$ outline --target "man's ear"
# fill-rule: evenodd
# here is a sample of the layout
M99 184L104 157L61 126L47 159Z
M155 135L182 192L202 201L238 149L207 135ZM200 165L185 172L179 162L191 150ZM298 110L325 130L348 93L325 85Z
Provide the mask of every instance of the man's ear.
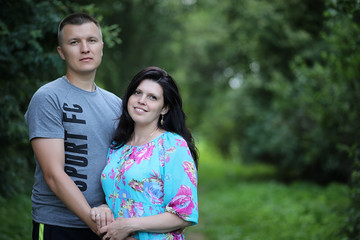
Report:
M58 46L57 49L58 53L63 60L65 60L65 57L60 46Z
M101 56L103 56L103 55L104 41L103 43L102 41L102 47Z

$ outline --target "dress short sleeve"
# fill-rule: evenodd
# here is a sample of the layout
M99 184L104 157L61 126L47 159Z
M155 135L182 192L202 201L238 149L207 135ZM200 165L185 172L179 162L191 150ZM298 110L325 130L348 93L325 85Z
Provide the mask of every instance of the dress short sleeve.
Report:
M165 212L170 212L187 221L192 222L193 225L198 223L198 206L197 183L197 173L194 161L186 142L182 137L176 134L168 134L163 143L164 157L160 162L164 165L164 202L166 206Z

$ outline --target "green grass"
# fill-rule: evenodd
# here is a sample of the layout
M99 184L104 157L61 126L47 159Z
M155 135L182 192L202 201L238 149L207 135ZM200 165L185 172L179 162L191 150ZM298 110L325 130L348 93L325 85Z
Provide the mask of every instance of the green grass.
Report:
M333 184L323 187L312 183L298 182L287 185L274 181L275 170L268 166L260 165L246 166L230 161L224 161L217 153L210 150L205 146L200 146L199 189L199 207L200 215L199 224L186 230L187 239L226 240L319 240L343 239L340 233L345 223L346 211L350 201L350 191L347 185Z
M345 222L347 208L350 202L350 190L346 185L332 184L324 187L304 182L298 182L287 185L274 181L275 170L269 166L259 165L242 165L229 160L225 160L210 148L205 145L200 145L199 190L199 203L200 217L198 225L188 228L185 232L188 240L333 240L344 239L339 233ZM0 239L15 240L24 240L31 239L32 224L31 219L31 204L29 195L20 195L10 199L0 199Z
M29 195L19 195L9 199L0 198L0 239L13 240L24 240L31 239L32 228L31 209L31 203Z

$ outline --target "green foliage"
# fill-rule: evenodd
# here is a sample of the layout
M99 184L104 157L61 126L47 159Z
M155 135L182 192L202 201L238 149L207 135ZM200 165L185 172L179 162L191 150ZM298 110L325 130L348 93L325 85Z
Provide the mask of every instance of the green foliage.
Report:
M332 21L329 21L329 27L333 29L336 34L327 36L328 41L333 45L334 51L325 55L330 62L333 69L333 79L339 80L334 82L341 86L344 93L338 100L342 102L342 108L340 113L343 119L340 131L341 136L347 137L347 139L343 139L338 146L339 150L345 152L348 158L354 161L352 163L353 170L351 176L351 185L352 189L351 194L352 202L349 211L346 225L344 231L347 237L346 240L360 240L360 157L359 128L360 115L359 111L360 101L360 88L359 81L360 75L358 69L360 62L360 43L359 38L354 36L359 36L360 32L360 27L359 23L360 17L360 1L337 1L335 2L330 2L327 14Z
M238 5L231 1L225 1L216 9L223 12L226 20L222 28L227 28L227 35L218 37L228 49L216 52L221 60L210 73L214 81L207 80L206 88L212 87L211 98L206 101L203 123L200 127L203 135L212 140L223 153L245 162L264 162L277 166L279 176L285 180L306 179L322 183L328 183L334 181L348 182L353 161L344 150L354 144L358 144L359 134L359 77L357 69L359 65L358 37L357 19L336 16L334 9L325 12L329 7L322 1L291 1L277 0L270 3L266 1L242 1ZM356 9L358 2L334 1L334 4L344 5L343 9ZM200 87L195 87L191 95L195 95Z
M206 240L229 239L249 239L286 240L290 239L297 240L328 240L342 239L344 235L341 230L346 218L346 210L350 201L350 189L346 185L332 184L325 187L311 183L297 182L287 185L271 180L274 173L272 169L265 171L266 166L259 168L232 162L229 158L226 162L207 142L201 142L200 146L199 189L199 201L200 219L199 224L186 230L190 240L194 236L201 236ZM244 171L248 174L243 175Z
M115 2L111 0L105 0L97 5L101 11L104 17L104 22L118 25L121 30L119 34L122 43L115 48L109 49L107 44L105 44L104 55L104 61L97 73L98 79L101 79L105 86L110 89L115 93L121 96L132 77L142 68L155 65L163 68L169 71L173 76L176 69L176 65L178 54L174 54L171 48L172 44L176 44L173 40L174 35L181 29L181 23L177 16L183 11L181 1L168 1L130 0L119 1Z
M45 78L49 77L51 72L56 71L60 67L55 54L50 52L52 42L55 46L56 37L55 36L57 23L59 19L55 12L57 5L52 6L44 2L35 4L31 1L27 0L22 0L15 3L6 2L1 9L0 37L2 44L0 48L0 72L2 73L0 95L0 107L2 110L0 121L0 131L1 147L2 151L0 173L0 180L2 183L0 190L0 194L4 196L9 196L19 191L24 191L31 182L27 181L28 172L32 163L30 146L27 140L27 129L23 117L30 97L34 91ZM16 14L19 12L23 14Z
M349 157L354 158L354 169L352 173L351 182L351 199L352 201L350 209L348 213L347 223L345 227L344 226L344 231L347 236L346 240L360 240L360 151L359 147L355 146L350 152L349 150Z
M0 226L0 239L17 240L22 240L31 239L32 227L31 207L31 203L29 195L20 194L7 199L0 197L0 220L2 223Z

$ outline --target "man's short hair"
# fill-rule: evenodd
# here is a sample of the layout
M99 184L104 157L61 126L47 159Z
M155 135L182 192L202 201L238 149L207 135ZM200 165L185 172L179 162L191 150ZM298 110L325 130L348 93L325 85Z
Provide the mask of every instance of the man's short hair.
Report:
M101 29L99 24L97 20L93 17L86 13L73 13L63 19L60 23L58 29L58 42L59 46L62 46L62 31L64 27L65 26L69 24L76 25L81 25L85 23L92 22L99 28L100 34L102 37Z

